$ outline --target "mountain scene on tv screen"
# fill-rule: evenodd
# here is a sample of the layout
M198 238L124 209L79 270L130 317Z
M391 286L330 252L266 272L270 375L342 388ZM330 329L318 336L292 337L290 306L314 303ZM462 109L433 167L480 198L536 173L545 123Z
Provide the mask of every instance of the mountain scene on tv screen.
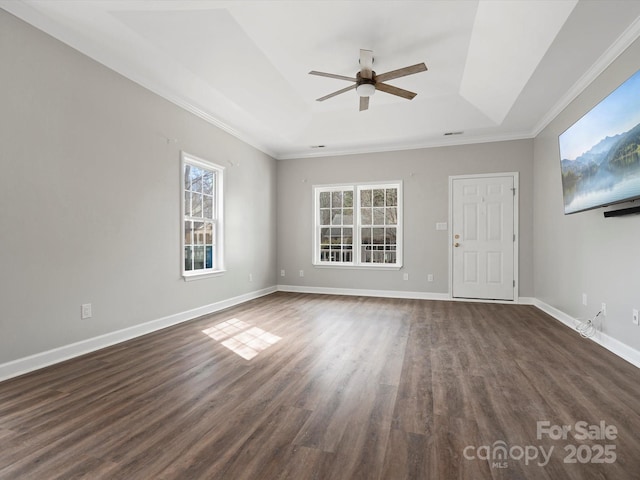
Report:
M573 160L562 159L561 164L565 211L569 213L616 202L628 198L640 196L640 123L628 131L612 136L605 137L588 150Z

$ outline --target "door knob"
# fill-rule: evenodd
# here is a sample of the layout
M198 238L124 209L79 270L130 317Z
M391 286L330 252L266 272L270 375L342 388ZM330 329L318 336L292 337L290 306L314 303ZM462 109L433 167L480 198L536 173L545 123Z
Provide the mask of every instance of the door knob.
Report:
M458 247L461 245L457 242L455 242L454 245L454 247Z

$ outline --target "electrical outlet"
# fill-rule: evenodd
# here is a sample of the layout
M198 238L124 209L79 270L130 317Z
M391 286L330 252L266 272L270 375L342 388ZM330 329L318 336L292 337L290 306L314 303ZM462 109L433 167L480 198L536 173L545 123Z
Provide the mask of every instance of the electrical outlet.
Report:
M299 270L299 275L300 277L304 277L304 270Z
M81 319L87 319L92 317L92 304L88 303L90 304L82 304L81 307Z
M601 311L603 316L606 316L607 313L606 308L606 303L602 302L601 305Z
M281 277L285 277L285 270L283 269L282 268L280 273Z
M408 273L404 273L403 276L403 280L407 281L408 279L409 281L409 275Z
M433 274L428 274L427 277L427 281L429 282L433 282L434 278Z
M638 309L633 309L632 314L633 322L635 325L639 325L639 313Z
M584 293L582 295L582 304L585 306L587 306L588 302L587 304L587 295L588 294Z

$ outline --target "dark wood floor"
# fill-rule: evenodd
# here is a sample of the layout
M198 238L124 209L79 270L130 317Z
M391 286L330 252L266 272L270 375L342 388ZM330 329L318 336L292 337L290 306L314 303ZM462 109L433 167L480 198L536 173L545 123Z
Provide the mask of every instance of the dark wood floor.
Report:
M341 479L640 479L640 371L530 306L327 296L279 293L20 377L0 384L0 478L5 479ZM603 421L618 428L614 440L577 440L573 437L578 420L597 426ZM566 440L537 439L538 421L573 426ZM509 454L504 460L484 459L505 444ZM564 463L572 446L577 450L576 463ZM545 466L539 448L553 451ZM613 463L593 463L611 457L615 453Z

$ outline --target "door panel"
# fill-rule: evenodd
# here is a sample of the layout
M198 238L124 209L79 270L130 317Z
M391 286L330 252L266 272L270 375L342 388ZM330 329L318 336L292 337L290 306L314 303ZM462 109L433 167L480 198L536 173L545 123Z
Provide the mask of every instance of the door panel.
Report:
M452 179L452 229L454 245L452 249L452 297L464 298L514 300L514 176L498 176L496 177L458 178Z

